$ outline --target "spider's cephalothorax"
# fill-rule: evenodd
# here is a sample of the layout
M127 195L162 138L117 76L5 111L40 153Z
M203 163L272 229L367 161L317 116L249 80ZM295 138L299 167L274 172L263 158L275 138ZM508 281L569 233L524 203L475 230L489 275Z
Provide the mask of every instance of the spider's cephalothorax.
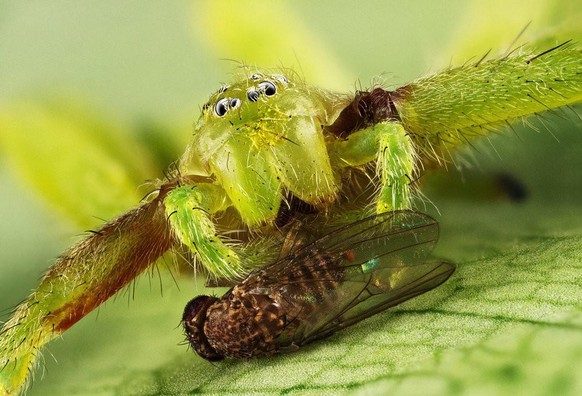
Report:
M204 105L201 117L196 125L193 138L179 164L180 173L184 175L194 174L213 177L223 190L226 199L235 207L245 223L252 227L275 218L280 207L284 189L309 204L322 207L334 200L339 190L338 179L332 168L322 128L335 120L346 98L335 95L336 100L328 101L334 96L292 81L283 75L254 73L230 85L224 86Z
M244 274L251 265L243 265L238 254L217 237L211 216L230 207L235 208L242 223L252 229L275 221L281 211L290 207L292 201L320 210L326 210L350 191L349 177L345 177L348 169L376 162L377 166L369 172L370 179L377 180L376 212L408 208L410 204L409 184L413 177L415 156L411 141L397 121L396 109L390 93L378 87L370 92L360 92L354 102L347 96L319 89L280 74L250 73L232 84L221 87L203 107L202 114L196 125L193 138L178 165L179 175L205 177L209 182L189 185L175 189L165 200L172 228L180 241L191 248L209 271L216 276L230 278Z

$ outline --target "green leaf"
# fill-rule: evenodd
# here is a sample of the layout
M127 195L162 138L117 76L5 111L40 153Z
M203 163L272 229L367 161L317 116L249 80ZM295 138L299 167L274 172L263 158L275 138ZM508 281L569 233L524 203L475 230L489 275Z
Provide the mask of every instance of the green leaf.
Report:
M136 206L141 196L136 187L157 173L147 152L121 127L103 119L78 105L74 106L65 101L48 103L22 102L0 110L0 152L17 174L46 201L63 215L82 227L93 227L103 221L93 217L110 218L129 208Z
M216 368L185 349L151 337L164 332L142 326L167 326L171 321L163 312L163 304L154 301L152 306L131 307L135 312L127 315L116 314L118 319L100 318L99 328L113 334L95 339L86 325L73 336L66 335L66 349L57 354L74 363L49 366L50 376L35 385L34 394L60 393L73 394L188 394L194 390L206 393L271 393L360 391L373 393L409 394L413 389L420 393L437 394L482 390L498 394L509 394L514 391L541 390L548 394L577 394L582 384L576 373L581 368L582 340L582 311L578 305L582 298L582 289L576 279L582 266L580 251L582 237L559 237L526 243L515 249L487 259L461 263L455 277L444 286L389 313L381 314L355 327L293 354L249 361L219 363ZM82 353L73 352L89 339L98 344ZM76 364L89 367L91 380L83 381L88 374L78 374ZM147 364L140 363L125 354L139 350L139 355ZM177 341L179 329L167 334L167 328L165 337ZM140 323L140 332L127 331ZM175 323L179 313L173 311ZM161 344L169 349L160 351ZM163 315L162 323L155 319Z
M582 3L565 0L559 0L539 2L533 2L525 0L517 0L510 2L505 2L501 0L491 0L486 2L480 1L472 2L464 16L457 27L458 33L451 42L449 50L443 52L445 65L451 61L450 56L453 55L455 63L460 63L472 59L477 60L489 50L492 55L511 51L523 44L530 45L538 49L550 48L568 39L579 41L582 33L579 27L579 22L582 15ZM512 43L513 38L517 40Z

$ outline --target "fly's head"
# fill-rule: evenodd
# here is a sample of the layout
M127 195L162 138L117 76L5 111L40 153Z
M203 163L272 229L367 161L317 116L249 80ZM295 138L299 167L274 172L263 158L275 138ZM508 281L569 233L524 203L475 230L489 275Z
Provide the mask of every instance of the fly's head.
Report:
M289 120L290 114L289 104L294 102L294 98L301 96L300 89L283 74L267 74L254 72L244 76L231 84L222 86L203 106L201 115L195 126L194 135L192 140L180 162L180 170L182 174L209 176L211 172L208 163L213 154L220 150L225 143L237 136L246 136L256 141L262 141L276 138L284 128L284 123Z
M204 331L204 325L206 321L208 308L220 299L209 296L198 296L190 301L186 306L183 314L182 321L187 339L192 348L203 358L210 361L216 361L223 360L224 356L218 353L209 343Z

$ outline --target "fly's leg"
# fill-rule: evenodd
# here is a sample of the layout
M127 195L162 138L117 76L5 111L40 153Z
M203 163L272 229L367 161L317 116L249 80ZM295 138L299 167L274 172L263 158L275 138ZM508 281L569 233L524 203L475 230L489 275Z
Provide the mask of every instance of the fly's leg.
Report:
M378 177L380 181L380 185L376 200L376 212L380 213L411 208L411 188L410 184L415 171L415 153L412 143L402 125L392 122L381 122L370 127L353 133L345 140L339 140L333 143L330 154L338 163L340 167L353 167L362 166L376 160Z
M232 204L221 186L208 183L201 183L178 187L169 192L165 200L165 209L168 220L176 238L193 252L201 262L204 268L215 278L230 280L243 277L255 266L267 264L275 250L267 248L274 243L268 238L263 238L260 242L248 245L229 245L218 235L211 214L224 210Z

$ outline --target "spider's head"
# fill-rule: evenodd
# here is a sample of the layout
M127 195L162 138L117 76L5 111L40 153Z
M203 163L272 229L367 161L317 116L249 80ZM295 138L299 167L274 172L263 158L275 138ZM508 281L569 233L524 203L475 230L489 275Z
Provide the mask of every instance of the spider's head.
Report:
M187 149L185 154L181 160L180 169L182 174L209 176L211 172L209 162L215 153L219 152L225 145L238 137L254 139L268 144L268 140L277 140L279 135L283 132L285 123L289 120L289 114L294 112L290 109L297 102L296 98L298 94L295 84L281 74L254 73L247 73L230 84L223 86L211 96L207 103L203 105L201 115L195 126L193 139Z

